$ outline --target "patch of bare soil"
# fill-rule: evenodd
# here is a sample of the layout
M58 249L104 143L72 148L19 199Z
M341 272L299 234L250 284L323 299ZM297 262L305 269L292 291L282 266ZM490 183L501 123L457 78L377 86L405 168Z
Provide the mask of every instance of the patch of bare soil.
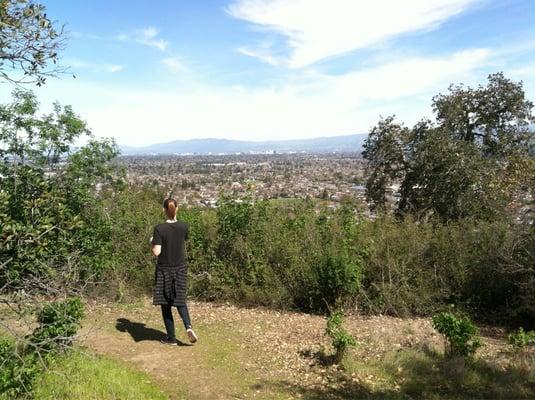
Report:
M173 399L288 398L301 396L298 392L287 392L283 395L275 387L282 384L311 390L330 384L339 367L322 363L321 356L332 352L329 339L324 333L326 321L325 317L293 312L279 312L271 310L241 308L237 306L198 302L188 303L193 324L199 336L199 342L192 346L188 343L180 321L175 311L175 323L182 346L174 347L163 345L158 340L164 336L164 328L159 309L146 300L137 307L95 304L89 304L87 318L82 332L83 344L98 353L131 363L157 380ZM359 345L350 351L355 358L364 362L380 359L395 349L424 346L439 350L443 348L443 341L433 329L429 320L420 318L404 319L381 316L370 317L347 316L344 327L356 338ZM484 330L485 347L480 352L482 358L497 360L504 346L502 330Z

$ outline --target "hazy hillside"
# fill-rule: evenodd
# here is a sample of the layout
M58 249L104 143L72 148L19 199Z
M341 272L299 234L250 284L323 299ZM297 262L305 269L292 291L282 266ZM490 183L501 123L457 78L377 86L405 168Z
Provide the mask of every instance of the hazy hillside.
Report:
M281 152L298 152L302 151L309 152L354 151L361 151L363 143L368 134L354 134L350 135L297 140L267 141L246 141L208 138L204 139L176 140L171 142L154 144L149 146L139 147L120 146L122 154L179 154L194 153L198 154L219 153L233 153L266 152L272 151Z

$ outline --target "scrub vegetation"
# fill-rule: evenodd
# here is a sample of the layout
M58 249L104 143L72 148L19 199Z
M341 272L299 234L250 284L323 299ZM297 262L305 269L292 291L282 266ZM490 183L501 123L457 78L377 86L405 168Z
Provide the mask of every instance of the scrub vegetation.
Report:
M499 73L490 75L487 84L474 88L457 85L432 99L436 121L422 121L410 129L391 116L380 120L365 143L366 194L372 214L364 211L349 198L341 199L337 208L321 199L266 199L220 196L216 208L179 207L178 218L191 225L188 245L189 295L198 305L200 344L192 348L183 376L170 378L190 380L191 393L178 393L171 382L156 374L153 354L162 348L135 344L148 334L135 307L123 307L131 302L143 302L153 283L154 269L148 245L152 227L161 220L161 202L169 193L157 184L127 184L122 164L114 162L119 153L113 140L93 138L83 118L70 107L55 103L52 113L42 114L35 94L20 85L13 90L11 103L0 105L0 385L0 398L217 398L232 388L236 396L327 398L534 398L533 329L535 325L535 217L535 142L533 104L526 98L522 85ZM29 0L0 0L1 43L0 80L41 85L63 70L46 68L62 47L62 28L47 18L44 7ZM103 320L116 325L114 331L86 332L85 342L79 330L82 324ZM383 337L400 316L411 322L390 341ZM399 200L390 208L387 199L387 187L399 184ZM478 326L499 326L500 335L478 335ZM89 340L96 352L114 360L73 349ZM207 392L194 392L212 377L226 387L206 387ZM144 374L124 366L125 359L155 378L155 384ZM222 314L227 306L248 323ZM409 332L419 324L427 327L421 335ZM289 381L276 374L280 369L294 375ZM326 363L326 354L335 353L335 363ZM506 329L516 329L506 345ZM356 318L369 318L359 329ZM378 315L384 325L370 323ZM152 340L160 330L151 327ZM212 309L209 304L230 304ZM19 48L23 36L28 46ZM188 365L198 374L188 375ZM179 368L173 358L165 360Z

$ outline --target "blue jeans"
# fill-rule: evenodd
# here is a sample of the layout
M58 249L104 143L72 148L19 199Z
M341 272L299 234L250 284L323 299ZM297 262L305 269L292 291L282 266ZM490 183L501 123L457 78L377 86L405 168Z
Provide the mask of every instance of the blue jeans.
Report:
M175 332L174 321L172 311L172 306L168 305L161 305L162 315L166 329L168 337L171 339L175 339ZM184 305L177 306L178 312L183 322L185 329L191 328L191 323L187 305Z

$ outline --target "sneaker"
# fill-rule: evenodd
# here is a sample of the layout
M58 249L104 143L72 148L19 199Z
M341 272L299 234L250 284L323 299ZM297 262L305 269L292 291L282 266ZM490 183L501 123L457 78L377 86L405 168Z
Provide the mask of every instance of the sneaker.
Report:
M198 339L196 334L195 333L192 328L190 328L186 330L189 340L191 343L195 343L197 340Z
M165 339L161 339L160 342L167 345L177 346L178 344L177 340L175 339L169 338L167 335Z

